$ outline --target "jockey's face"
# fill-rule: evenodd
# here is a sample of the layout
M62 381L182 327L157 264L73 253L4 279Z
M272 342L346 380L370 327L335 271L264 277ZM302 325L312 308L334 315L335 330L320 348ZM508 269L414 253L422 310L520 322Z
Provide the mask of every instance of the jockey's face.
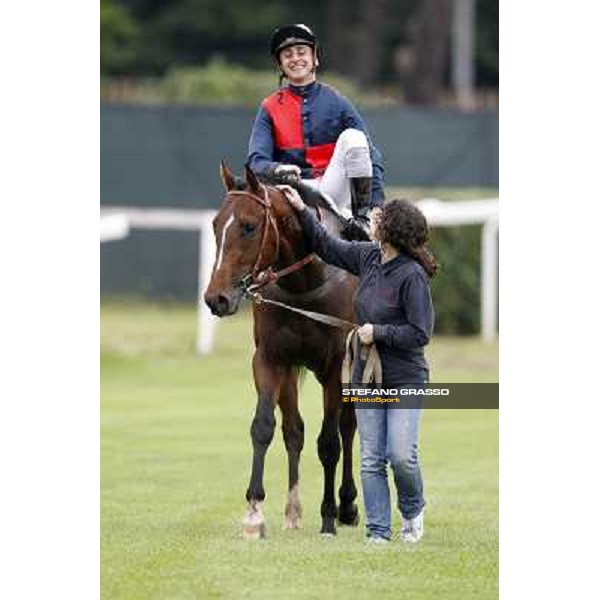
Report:
M298 44L284 49L280 52L279 57L280 66L290 83L297 85L305 85L315 80L314 68L317 66L313 50L310 46L302 44Z

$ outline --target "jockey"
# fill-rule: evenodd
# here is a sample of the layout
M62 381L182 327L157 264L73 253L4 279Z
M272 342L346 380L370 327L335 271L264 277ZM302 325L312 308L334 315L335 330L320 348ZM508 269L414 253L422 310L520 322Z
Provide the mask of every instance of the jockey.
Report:
M349 239L368 239L369 215L373 208L382 206L384 201L383 170L380 153L371 142L363 119L350 101L333 88L316 80L316 70L319 65L316 35L305 24L280 26L272 35L270 49L280 73L280 88L262 101L251 132L248 163L256 173L273 174L283 180L287 178L298 179L329 196L343 212L351 208L353 219L349 219L343 233ZM284 79L288 80L288 86L281 86Z

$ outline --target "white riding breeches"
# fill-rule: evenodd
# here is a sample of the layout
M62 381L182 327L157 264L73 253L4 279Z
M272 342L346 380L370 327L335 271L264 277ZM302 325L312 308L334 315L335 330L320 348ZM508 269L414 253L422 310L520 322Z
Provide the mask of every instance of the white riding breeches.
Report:
M321 178L302 180L309 186L331 197L338 207L345 212L350 209L351 201L350 178L371 177L373 172L368 141L364 132L357 129L350 128L343 131L338 138L329 165Z

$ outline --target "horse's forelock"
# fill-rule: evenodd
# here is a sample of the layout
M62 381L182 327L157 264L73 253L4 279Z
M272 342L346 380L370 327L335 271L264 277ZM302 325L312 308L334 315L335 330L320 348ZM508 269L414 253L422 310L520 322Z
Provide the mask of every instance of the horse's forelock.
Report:
M237 191L245 191L247 187L246 182L242 177L234 176L234 190Z

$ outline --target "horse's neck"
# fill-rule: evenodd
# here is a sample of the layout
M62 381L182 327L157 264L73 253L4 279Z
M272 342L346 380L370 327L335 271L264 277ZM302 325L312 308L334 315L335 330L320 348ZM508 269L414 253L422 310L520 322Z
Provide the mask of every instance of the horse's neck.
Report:
M277 285L286 291L292 293L305 293L317 289L325 282L325 271L323 263L315 259L298 270L283 277L278 281ZM300 224L296 223L294 227L280 227L280 248L279 255L276 265L276 270L281 270L306 257L308 253ZM290 216L283 217L289 222ZM283 219L278 224L283 225ZM294 214L293 219L298 219Z

